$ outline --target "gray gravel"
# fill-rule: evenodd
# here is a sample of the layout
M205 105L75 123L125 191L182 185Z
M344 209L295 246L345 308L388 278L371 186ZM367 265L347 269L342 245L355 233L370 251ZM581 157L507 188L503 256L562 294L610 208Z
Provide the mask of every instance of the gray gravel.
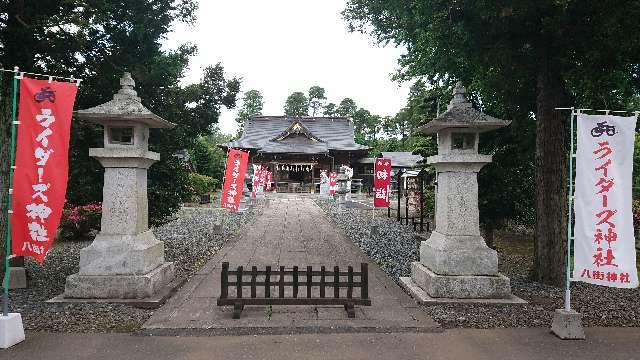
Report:
M25 329L33 331L76 332L128 332L137 330L152 315L153 310L140 309L124 305L91 303L78 304L51 304L43 302L63 293L66 276L78 272L79 250L89 245L91 241L58 241L54 246L42 266L27 258L25 264L28 276L28 289L10 290L10 305L11 311L21 312ZM177 277L189 278L221 248L225 241L238 231L241 226L251 220L256 212L262 211L257 207L251 212L241 214L208 207L200 208L184 208L179 212L174 220L153 230L157 238L165 242L165 258L175 263ZM221 234L212 233L214 223L222 223L223 227Z
M545 285L529 280L529 270L532 264L533 240L531 234L519 236L509 233L499 233L495 239L499 256L499 270L511 279L512 293L528 301L527 305L489 305L467 304L436 305L424 306L424 310L444 327L448 328L459 327L482 328L509 327L550 327L554 309L563 307L564 289ZM393 219L381 218L371 219L371 210L347 209L339 212L336 203L324 200L317 200L318 204L348 236L388 274L397 281L400 276L410 276L409 264L419 258L419 247L415 239L412 226L401 225ZM583 325L588 326L621 326L636 327L640 326L640 289L620 289L603 287L582 283L572 283L572 307L583 315ZM370 229L373 221L378 227L378 234L372 237Z

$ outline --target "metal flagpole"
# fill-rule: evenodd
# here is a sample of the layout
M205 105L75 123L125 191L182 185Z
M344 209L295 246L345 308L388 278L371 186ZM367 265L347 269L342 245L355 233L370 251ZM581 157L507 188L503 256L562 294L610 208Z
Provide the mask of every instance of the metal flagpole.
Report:
M9 284L9 279L11 248L11 233L12 195L13 191L12 187L13 181L13 175L15 168L15 156L16 134L16 126L20 123L16 120L17 108L17 100L18 80L20 76L14 74L13 79L12 108L11 143L11 145L9 179L9 191L7 203L8 218L7 225L6 250L3 299L3 316L8 316L8 304L9 300L8 296ZM18 73L18 67L14 67L14 73Z
M574 149L574 117L579 113L579 109L576 113L575 108L571 108L570 123L570 140L569 163L569 185L568 208L567 237L566 271L565 294L565 310L570 312L571 291L570 293L571 271L571 248L573 233L572 229L573 209L574 190L573 177L573 160L575 156Z

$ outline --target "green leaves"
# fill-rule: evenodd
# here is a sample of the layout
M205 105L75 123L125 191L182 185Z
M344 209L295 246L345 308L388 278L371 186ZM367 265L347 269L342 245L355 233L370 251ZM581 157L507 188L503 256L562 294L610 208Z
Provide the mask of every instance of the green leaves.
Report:
M325 89L319 86L313 86L308 90L308 95L309 107L311 111L311 116L315 116L320 114L319 110L322 108L326 99L325 93Z
M304 93L300 92L295 92L287 97L284 108L284 112L286 116L297 117L301 117L308 116L309 104L308 100Z
M242 105L238 112L238 116L236 117L236 121L239 126L238 134L241 134L243 130L245 122L252 117L257 116L262 114L262 110L264 105L263 97L261 93L257 90L250 90L245 93L242 101Z

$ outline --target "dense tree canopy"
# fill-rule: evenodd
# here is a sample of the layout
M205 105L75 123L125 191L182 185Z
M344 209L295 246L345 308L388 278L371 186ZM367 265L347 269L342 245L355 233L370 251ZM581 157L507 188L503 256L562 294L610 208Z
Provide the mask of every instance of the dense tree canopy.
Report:
M308 97L309 107L311 111L311 115L314 116L321 114L319 112L323 107L326 100L325 89L319 86L312 86L308 92Z
M288 96L284 107L284 111L285 115L295 117L299 117L308 116L309 103L307 98L303 92L294 92Z
M339 104L335 111L335 113L339 116L348 117L352 117L358 109L356 104L354 100L350 98L344 98Z
M381 42L391 42L405 47L407 51L399 60L401 67L397 78L424 77L429 83L448 82L452 79L460 80L477 94L487 112L523 123L532 122L531 114L535 114L536 134L536 261L534 273L539 281L560 285L564 279L566 232L566 134L564 117L557 116L553 108L560 106L572 106L594 108L623 108L640 88L640 43L635 35L640 28L637 18L640 14L640 2L631 0L621 1L608 0L524 1L509 2L460 0L447 2L433 0L419 1L349 0L344 14L352 29L370 32Z
M257 90L248 90L244 95L242 101L242 105L239 110L236 119L239 128L238 130L238 134L242 133L244 126L245 122L249 119L254 116L261 115L264 104L263 95Z
M328 117L335 116L336 116L336 104L332 102L329 102L324 106L323 113L324 116L330 116Z
M25 71L83 78L75 108L87 108L110 100L119 87L118 81L124 71L130 71L136 81L136 89L144 105L160 116L177 124L176 129L153 131L151 135L151 149L161 153L161 160L149 170L149 194L150 216L153 223L157 223L176 210L186 194L187 184L186 171L181 161L173 155L175 151L190 148L199 136L207 134L211 125L217 121L221 106L233 107L241 83L236 79L226 80L221 64L207 68L200 83L183 87L179 85L190 56L196 52L195 47L186 45L170 51L161 50L161 43L174 21L194 22L196 2L189 0L108 0L100 1L78 0L62 0L40 1L37 5L18 0L0 2L0 66L7 68L18 66ZM99 164L88 156L88 147L99 145L101 129L94 125L73 119L70 153L70 174L67 198L69 203L78 204L101 200L102 169ZM0 232L5 234L10 122L8 117L9 77L4 77L0 105Z

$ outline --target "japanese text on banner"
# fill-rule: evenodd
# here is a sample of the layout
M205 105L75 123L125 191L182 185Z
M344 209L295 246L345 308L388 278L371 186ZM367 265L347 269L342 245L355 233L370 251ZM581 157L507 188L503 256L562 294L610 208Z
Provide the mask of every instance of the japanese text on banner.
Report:
M632 211L632 174L636 117L627 117L578 114L576 168L575 209L576 218L575 225L574 265L573 280L611 287L633 288L638 286Z
M333 196L334 194L335 196L336 185L336 181L337 173L333 172L331 172L329 178L329 194Z
M391 176L391 160L387 158L377 158L374 167L374 207L389 207L389 196Z
M71 120L78 86L73 83L31 79L25 78L20 83L19 122L16 155L16 168L14 174L13 203L11 219L12 253L17 256L31 256L41 263L51 247L58 228L65 200L68 176L68 150Z
M248 153L230 148L228 154L225 175L225 179L221 199L221 207L234 212L238 211L242 197L244 186L245 174L247 169L248 157Z

